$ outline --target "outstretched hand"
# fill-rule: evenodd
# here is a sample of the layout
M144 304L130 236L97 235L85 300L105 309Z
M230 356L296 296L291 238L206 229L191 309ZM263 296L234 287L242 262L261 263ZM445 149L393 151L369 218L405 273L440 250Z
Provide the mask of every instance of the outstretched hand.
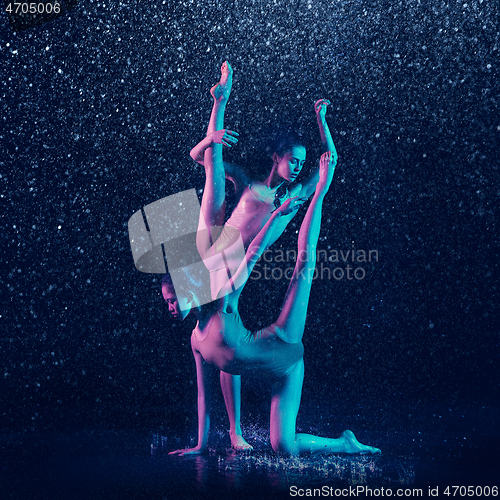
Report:
M167 453L170 455L182 456L189 455L198 455L203 454L204 450L197 447L193 448L181 449Z
M329 100L325 99L320 99L315 102L314 107L316 114L319 118L324 119L326 115L327 107L327 106L331 104Z
M221 144L224 146L231 147L238 142L237 137L240 135L236 132L231 130L225 129L215 131L211 134L211 138L213 143Z
M279 208L274 211L281 216L288 215L296 211L307 201L308 197L301 197L297 196L292 198L287 199Z

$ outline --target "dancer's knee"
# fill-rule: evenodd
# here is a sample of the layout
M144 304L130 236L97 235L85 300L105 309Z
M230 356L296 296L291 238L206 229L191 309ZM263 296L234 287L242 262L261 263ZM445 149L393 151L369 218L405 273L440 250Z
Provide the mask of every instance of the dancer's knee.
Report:
M277 453L288 456L293 456L298 454L298 446L295 439L295 434L292 436L282 436L284 435L277 436L273 436L271 433L271 445L275 453Z

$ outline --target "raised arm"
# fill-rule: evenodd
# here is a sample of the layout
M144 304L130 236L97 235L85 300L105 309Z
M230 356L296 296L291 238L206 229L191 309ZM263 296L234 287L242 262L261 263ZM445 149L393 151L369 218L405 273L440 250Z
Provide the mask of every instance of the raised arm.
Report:
M192 159L204 167L204 153L206 149L212 145L213 141L211 133L209 136L207 136L195 146L194 146L190 152L190 155Z
M207 149L214 144L221 144L227 147L231 147L237 143L239 134L234 131L226 129L222 129L210 133L191 150L190 155L193 160L204 166L204 154Z
M234 131L223 129L212 133L207 136L201 141L191 150L190 155L193 160L202 165L205 166L204 155L205 151L215 143L221 144L227 147L231 147L238 142L238 133ZM223 161L225 177L233 183L237 192L241 191L251 183L251 179L241 167L235 164Z
M323 152L331 151L333 159L333 165L335 166L337 162L338 156L326 119L326 115L327 107L330 103L330 101L326 99L320 99L314 103L314 107L319 128ZM309 198L314 193L317 183L319 180L319 169L315 171L313 175L302 184L301 196Z
M212 368L204 360L199 352L192 346L194 358L196 363L198 396L198 443L196 447L192 448L175 450L169 453L171 455L196 455L201 454L206 450L208 441L210 422L209 410L210 406L210 384L209 375Z

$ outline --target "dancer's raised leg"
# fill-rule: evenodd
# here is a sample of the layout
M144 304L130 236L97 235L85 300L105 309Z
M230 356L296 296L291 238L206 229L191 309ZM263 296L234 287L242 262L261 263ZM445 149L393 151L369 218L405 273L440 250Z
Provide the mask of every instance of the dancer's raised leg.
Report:
M207 137L215 131L224 130L224 120L225 110L230 94L232 86L232 79L233 71L229 63L226 60L221 67L221 78L218 84L214 85L210 91L210 92L214 99L214 101L207 131ZM211 146L214 147L214 155L220 155L221 161L222 163L222 144L217 144L215 143Z
M227 146L231 146L237 142L234 137L238 135L235 131L225 131L225 137L214 140L213 133L217 131L223 131L224 127L224 118L225 110L232 86L232 76L233 72L231 67L226 60L221 67L221 80L212 88L210 92L214 99L207 131L206 137L191 150L190 155L196 162L204 165L204 153L207 147L216 142Z
M227 60L221 65L221 78L219 82L211 88L210 92L213 97L215 102L220 103L225 105L226 104L230 94L232 86L232 79L233 71ZM220 129L220 126L218 129L216 122L212 124L217 127L211 131ZM216 118L216 113L211 113L214 118Z
M209 147L204 150L204 163L206 178L200 213L199 229L197 237L197 244L199 252L203 256L219 235L225 220L225 173L222 158L222 150L223 144L214 142L212 141ZM214 103L207 131L207 137L224 128L224 117L225 107L232 87L232 70L228 62L224 62L221 68L221 81L210 90L214 98Z
M283 304L280 315L276 323L278 335L287 342L292 343L301 341L305 326L305 322L310 293L316 262L316 251L321 225L322 207L323 201L331 183L335 166L331 153L327 152L322 155L320 161L320 179L317 185L316 190L303 221L299 232L297 261L295 267Z
M224 133L224 115L232 84L232 69L227 61L222 64L220 82L211 89L214 102L207 131L207 137L210 141L210 145L204 152L204 163L206 178L200 213L199 229L197 236L197 246L202 258L217 239L225 221L225 174L222 153L224 138L230 143L234 143L238 141L232 137L231 132ZM230 437L233 448L240 450L253 449L242 437L240 423L240 415L241 397L240 393L241 383L240 377L220 372L220 382L230 423ZM230 135L229 137L222 136L220 140L214 140L214 134L219 131L223 134Z
M300 229L298 245L298 258L281 313L276 324L276 332L284 341L292 343L301 341L303 333L312 280L316 261L316 248L320 230L322 203L331 182L335 165L331 153L327 152L320 159L320 178L314 195ZM300 453L328 453L332 452L351 453L381 453L377 448L363 445L357 441L352 431L345 431L339 439L325 438L307 434L295 434L296 419L300 403L304 371L303 359L296 362L282 378L273 385L270 425L272 447L275 451L293 455Z

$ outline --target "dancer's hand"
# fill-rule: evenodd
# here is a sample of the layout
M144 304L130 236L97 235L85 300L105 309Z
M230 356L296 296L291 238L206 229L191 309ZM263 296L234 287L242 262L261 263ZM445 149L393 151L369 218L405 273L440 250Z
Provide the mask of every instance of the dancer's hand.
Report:
M307 201L308 197L301 197L297 196L292 198L287 199L279 208L274 211L280 216L288 215L296 211Z
M177 450L167 453L170 455L182 456L189 455L199 455L203 453L205 449L199 448L198 446L194 448L182 449Z
M214 131L211 135L211 139L213 143L221 144L224 146L231 147L238 142L237 137L240 135L236 132L231 130L225 129Z
M314 107L316 114L320 119L324 119L326 115L327 107L327 106L331 104L329 100L325 99L319 99L319 100L315 102Z
M320 159L319 174L319 181L317 186L320 188L328 189L332 180L335 169L335 162L336 164L335 156L332 152L328 151L323 154Z

